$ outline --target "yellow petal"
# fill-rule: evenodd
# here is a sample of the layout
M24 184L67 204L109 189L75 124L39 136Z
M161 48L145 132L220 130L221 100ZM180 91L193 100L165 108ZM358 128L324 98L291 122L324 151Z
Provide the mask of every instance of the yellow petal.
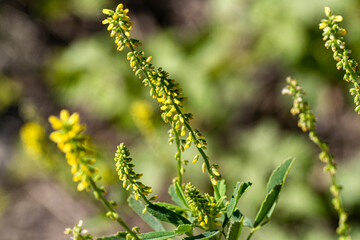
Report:
M69 124L74 125L79 123L79 114L75 112L76 113L74 113L70 116L68 120Z
M48 120L52 126L53 129L57 130L61 129L64 125L62 121L56 117L54 116L50 116Z

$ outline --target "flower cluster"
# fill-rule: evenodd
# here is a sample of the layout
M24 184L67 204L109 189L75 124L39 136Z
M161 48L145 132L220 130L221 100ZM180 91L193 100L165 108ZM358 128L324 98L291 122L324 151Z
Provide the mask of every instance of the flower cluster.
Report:
M343 37L347 32L344 28L340 27L338 23L342 22L343 17L339 15L332 15L330 8L325 7L325 13L328 19L322 19L320 25L319 23L319 28L323 30L323 39L325 42L325 48L331 48L333 55L334 60L337 62L336 66L338 70L342 69L345 73L343 79L348 82L352 82L353 86L350 90L350 94L354 96L355 110L360 115L360 92L359 73L357 72L357 68L358 64L355 60L350 58L351 50L347 47Z
M73 235L71 239L76 240L92 240L94 239L92 235L88 233L87 229L83 229L82 226L83 226L83 222L81 219L78 224L75 225L73 229L69 228L65 229L65 234L71 234Z
M207 194L204 197L192 183L186 184L184 194L193 214L200 226L206 229L212 228L214 222L216 225L216 218L221 216L219 207L216 204L215 199Z
M85 130L85 125L78 124L80 120L78 113L73 113L71 116L67 110L62 110L60 113L60 117L50 116L49 121L55 131L50 134L50 138L53 142L57 143L58 148L65 153L68 164L71 166L71 172L73 175L73 182L80 182L77 186L78 192L86 189L88 190L90 186L90 182L89 178L92 178L97 171L92 165L95 163L94 152L90 150L88 141L89 137L81 133Z
M116 161L116 171L118 172L119 178L123 183L123 187L127 189L125 190L130 190L132 186L135 193L135 197L137 201L140 197L142 197L146 196L150 193L152 193L152 188L148 186L145 186L142 182L138 181L142 176L144 174L139 174L135 173L133 169L135 165L131 163L132 159L130 156L130 153L127 147L122 143L118 145L114 160Z
M315 131L315 117L314 115L309 108L309 104L305 101L304 102L303 96L305 95L305 91L303 90L301 86L299 86L296 80L289 77L286 80L288 84L282 91L283 96L284 95L288 95L292 96L293 100L293 105L290 111L292 115L299 115L298 125L304 132L311 131Z
M115 11L104 8L103 13L109 16L103 22L103 24L109 24L108 27L111 37L115 37L115 42L120 52L127 46L131 49L127 55L130 65L136 76L143 80L144 85L150 87L150 95L160 103L160 109L163 111L161 116L164 121L171 124L172 128L169 132L169 142L171 143L175 141L178 146L178 151L175 157L177 161L181 162L181 156L180 152L190 147L192 143L194 144L204 159L205 163L205 167L208 171L214 187L221 177L218 171L214 172L212 167L208 161L208 157L204 152L207 144L205 139L200 132L191 128L189 124L192 117L192 113L182 113L183 103L186 100L179 85L173 79L169 78L169 73L160 68L156 68L151 64L152 56L146 57L144 51L136 51L135 47L142 45L140 41L130 38L130 31L133 25L128 16L128 9L123 9L123 4L119 4ZM187 134L186 139L179 139Z

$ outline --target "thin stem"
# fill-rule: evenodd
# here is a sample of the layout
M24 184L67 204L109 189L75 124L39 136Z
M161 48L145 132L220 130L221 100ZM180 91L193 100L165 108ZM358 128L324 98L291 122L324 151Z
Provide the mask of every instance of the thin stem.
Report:
M104 196L103 191L98 187L93 179L94 178L88 177L89 180L91 188L97 193L98 198L103 204L107 210L113 213L117 213L109 202ZM129 226L127 226L125 222L119 217L116 217L115 220L131 235L137 240L141 240L140 239L135 232L132 231Z
M181 145L179 135L177 129L175 128L175 124L176 123L172 122L172 127L174 134L175 140L177 147L176 159L177 163L177 171L178 181L181 188L182 186L182 179L181 166L182 168L181 161Z
M343 204L340 195L340 191L341 187L338 184L336 178L336 165L333 156L329 153L329 149L326 144L321 141L319 137L316 133L315 131L310 131L309 134L311 140L320 148L322 152L324 157L320 156L319 159L324 162L327 163L327 170L329 173L331 178L332 184L330 188L330 191L333 197L333 201L334 209L337 211L339 219L339 226L337 230L339 235L344 237L349 236L348 232L348 228L346 220L347 220L347 214L343 207Z

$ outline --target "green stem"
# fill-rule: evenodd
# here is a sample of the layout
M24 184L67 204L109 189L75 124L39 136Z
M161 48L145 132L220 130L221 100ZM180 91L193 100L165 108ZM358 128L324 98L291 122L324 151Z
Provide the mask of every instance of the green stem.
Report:
M174 134L175 140L177 147L176 162L177 160L177 172L178 180L180 187L182 187L182 183L181 162L181 145L179 135L177 129L175 128L175 124L176 123L172 122L172 127Z
M97 193L98 198L103 204L107 210L113 213L117 213L109 202L104 196L103 192L96 184L94 180L90 177L88 177L89 183L90 181L90 186L92 187L93 191ZM137 240L141 240L140 239L135 232L132 231L120 217L117 217L115 220L131 235Z
M339 219L338 234L341 236L345 237L349 236L348 230L348 226L346 221L347 219L347 214L343 207L343 204L340 195L340 187L337 182L336 177L336 167L335 162L333 157L329 152L329 150L327 146L321 141L319 137L315 132L316 131L310 131L309 134L310 138L321 150L327 158L326 162L328 167L333 169L329 169L329 173L331 178L332 184L331 188L335 188L335 191L330 191L333 197L333 201L335 202L334 207L338 214ZM325 160L320 157L321 162Z

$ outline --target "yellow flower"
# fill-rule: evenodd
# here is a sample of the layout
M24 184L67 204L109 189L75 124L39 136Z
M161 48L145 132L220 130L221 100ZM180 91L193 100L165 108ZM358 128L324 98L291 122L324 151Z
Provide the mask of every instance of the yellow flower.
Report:
M327 23L325 22L323 22L319 24L319 29L324 29L327 25Z

